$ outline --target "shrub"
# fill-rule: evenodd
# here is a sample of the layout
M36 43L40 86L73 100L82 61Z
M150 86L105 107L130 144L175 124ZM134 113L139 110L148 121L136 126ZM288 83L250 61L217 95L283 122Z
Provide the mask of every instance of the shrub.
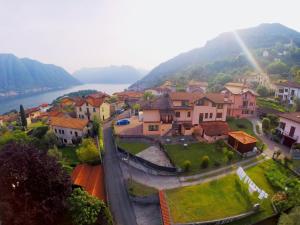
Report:
M246 129L247 128L244 124L240 123L237 123L237 127L241 129Z
M59 161L62 160L62 152L59 151L57 147L58 146L54 146L54 147L53 149L49 149L47 153L49 156L53 157L57 160Z
M232 151L228 151L227 154L227 158L229 162L231 162L234 156L234 153Z
M262 121L262 126L263 132L268 133L268 132L270 129L270 119L268 118L264 118Z
M215 167L218 167L222 164L218 161L215 161L214 164Z
M201 167L203 168L207 168L209 164L209 157L207 156L203 156L201 162Z
M260 128L258 124L256 124L256 131L259 135L261 133Z
M99 151L96 146L92 139L88 138L90 139L84 139L82 144L81 145L76 151L77 156L80 161L83 162L91 162L97 160L99 160L100 154L99 156Z
M185 160L183 164L184 171L188 172L189 171L191 166L191 162L189 160Z

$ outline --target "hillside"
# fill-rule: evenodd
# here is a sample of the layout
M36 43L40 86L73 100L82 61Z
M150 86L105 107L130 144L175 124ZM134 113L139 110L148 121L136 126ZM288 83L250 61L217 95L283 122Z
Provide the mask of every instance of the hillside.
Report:
M62 68L54 65L48 64L44 64L40 62L26 58L18 58L11 54L0 54L0 96L9 96L12 92L15 95L46 90L53 89L68 87L81 83L74 78L66 71Z
M162 63L149 72L145 77L130 87L133 88L138 87L146 88L158 85L167 79L177 79L181 77L183 79L189 78L207 80L219 73L242 73L253 68L243 51L241 46L233 32L227 32L221 34L214 39L209 41L201 48L194 49L188 52L179 55L167 61ZM236 33L256 58L259 63L264 69L272 62L278 58L291 66L296 65L300 65L299 55L293 54L294 48L300 46L300 33L296 31L277 23L272 24L262 24L256 27L245 29L237 30ZM270 50L270 56L275 50L276 57L270 58L262 58L262 50ZM292 40L293 46L288 47L288 55L279 54L281 50L281 46L287 46Z
M108 66L110 67L88 68L82 69L73 73L73 76L79 80L84 83L92 83L123 84L130 84L135 82L141 78L145 73L144 71L140 71L130 66Z

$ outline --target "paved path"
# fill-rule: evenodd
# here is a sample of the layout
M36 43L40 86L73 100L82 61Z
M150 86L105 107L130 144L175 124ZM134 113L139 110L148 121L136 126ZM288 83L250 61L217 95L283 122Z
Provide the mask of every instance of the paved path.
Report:
M119 162L119 158L117 155L115 147L113 142L112 135L111 122L104 124L104 131L103 129L104 137L105 151L104 164L105 176L106 188L108 196L108 202L116 225L137 225L134 209L129 198L123 178L123 176Z
M129 164L125 161L121 163L122 170L124 175L126 179L132 179L142 184L149 186L154 187L160 190L166 189L170 189L198 184L211 181L226 176L230 174L235 173L237 167L241 166L244 168L248 168L256 165L270 158L269 157L265 157L261 159L256 161L250 161L254 159L245 160L216 170L203 173L192 176L180 176L182 177L174 176L164 176L154 175L147 173L146 169L141 171L140 167L135 167L131 164Z
M262 125L261 121L257 118L250 118L249 120L252 122L253 126L254 133L267 145L267 147L264 151L265 154L272 158L274 152L280 149L283 154L280 157L289 156L289 148L283 145L277 143L271 140L263 134L262 129ZM256 126L257 124L260 128L260 135L256 130Z

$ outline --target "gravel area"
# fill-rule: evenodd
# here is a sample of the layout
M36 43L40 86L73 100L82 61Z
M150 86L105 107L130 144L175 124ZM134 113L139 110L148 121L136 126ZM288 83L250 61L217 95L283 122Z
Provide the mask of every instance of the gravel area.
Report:
M169 167L173 167L169 159L165 154L165 153L161 151L158 147L154 146L150 146L150 147L137 154L137 156L138 156L144 159L161 166Z

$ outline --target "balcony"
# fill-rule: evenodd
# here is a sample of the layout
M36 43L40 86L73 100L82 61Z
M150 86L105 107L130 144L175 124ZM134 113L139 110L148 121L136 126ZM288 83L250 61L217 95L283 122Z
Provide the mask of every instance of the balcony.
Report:
M294 135L290 135L289 132L284 131L283 134L283 135L292 139L296 141L298 140L299 136Z

